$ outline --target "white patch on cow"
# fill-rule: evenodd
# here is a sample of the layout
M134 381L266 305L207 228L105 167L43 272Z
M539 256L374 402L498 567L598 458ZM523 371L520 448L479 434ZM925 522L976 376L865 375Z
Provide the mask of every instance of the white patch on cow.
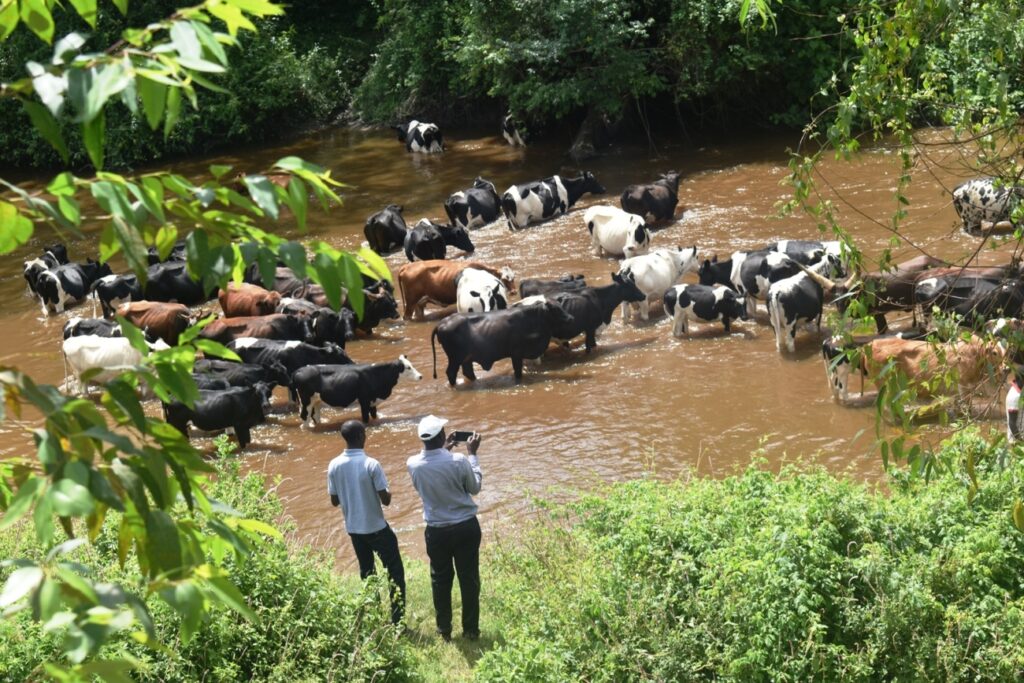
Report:
M258 338L250 337L241 337L235 339L232 343L234 348L239 349L248 349L255 345L260 341Z
M623 302L623 320L629 320L629 307L639 311L640 317L645 321L649 319L649 302L652 297L661 298L668 289L685 274L697 268L697 249L693 247L684 249L659 249L647 254L627 259L621 263L619 273L623 275L629 274L636 285L647 296L643 301L633 303Z
M67 363L79 386L82 387L81 375L90 370L101 370L91 381L98 383L109 381L125 370L135 367L142 362L143 355L131 345L127 338L119 337L100 337L96 335L84 335L69 338L63 341L62 348Z
M507 289L500 279L488 272L474 268L466 268L460 274L457 289L456 302L458 312L462 313L487 312L491 310L491 294L496 292L498 296L503 296L506 302L509 298Z
M650 244L650 233L646 230L644 218L626 212L614 206L596 205L587 209L584 215L584 222L591 234L591 241L595 256L601 256L603 252L613 256L624 256L628 259L648 252ZM643 240L638 242L635 237L638 228L643 230Z
M283 345L284 348L289 349L295 348L303 342L293 340L288 340Z
M516 306L526 306L542 304L547 301L546 296L542 294L525 297L511 305Z
M99 282L105 284L110 284L114 282L122 276L117 274L112 274L110 275L104 276L99 279Z
M399 358L403 365L403 370L399 376L400 380L405 379L413 381L418 381L422 380L422 374L416 370L416 369L405 355L400 355Z

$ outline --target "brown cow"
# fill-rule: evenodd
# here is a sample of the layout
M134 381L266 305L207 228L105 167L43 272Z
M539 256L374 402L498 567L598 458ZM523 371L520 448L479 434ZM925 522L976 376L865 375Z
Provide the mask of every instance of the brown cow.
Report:
M219 291L218 298L225 317L254 316L269 315L275 313L281 299L281 294L275 291L269 291L257 285L245 283L238 284L229 283L227 288Z
M173 346L177 344L180 335L192 322L189 308L183 304L174 303L143 301L127 302L118 307L117 314L123 317L137 327Z
M200 336L225 344L238 338L251 337L287 341L312 342L312 336L309 320L304 316L276 313L271 315L222 318L212 321L201 330Z
M498 270L480 263L469 261L425 260L404 264L398 269L397 276L404 307L403 318L407 320L416 319L423 320L425 304L430 303L445 306L455 304L457 299L456 276L466 268L474 268L486 271L499 278L509 291L514 291L514 273L507 267Z

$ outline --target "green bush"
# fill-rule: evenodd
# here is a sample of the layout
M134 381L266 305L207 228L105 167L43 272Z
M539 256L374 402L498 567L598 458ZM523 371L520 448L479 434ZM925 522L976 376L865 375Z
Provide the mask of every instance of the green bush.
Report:
M755 468L721 481L697 480L667 484L647 480L615 485L555 514L561 523L539 526L523 543L498 549L492 569L497 604L488 608L506 614L505 643L480 659L477 676L484 681L541 680L675 680L716 679L744 681L1021 680L1024 670L1024 536L1012 526L1008 506L1020 493L1024 465L988 475L970 503L965 483L949 473L932 482L896 482L890 496L818 470L786 470L777 475ZM978 445L976 432L946 445L953 454Z
M129 654L145 665L140 681L296 681L355 680L400 681L409 679L409 656L399 631L391 625L384 581L377 576L359 590L335 573L330 559L307 549L290 547L283 543L271 543L232 571L232 578L260 620L249 623L227 608L218 610L185 645L178 636L179 619L169 607L155 598L149 600L160 639L169 650L155 653L127 639L109 648L107 655ZM23 613L13 619L0 620L0 681L31 680L41 677L37 668L43 660L60 660L59 634L46 634ZM268 491L264 477L255 474L241 475L239 460L228 456L219 462L217 478L210 488L211 496L251 518L276 523L282 506L273 490ZM104 578L127 580L131 574L117 569L116 539L103 534L87 552L93 553L90 564L103 567ZM0 534L0 555L30 557L42 554L29 527Z

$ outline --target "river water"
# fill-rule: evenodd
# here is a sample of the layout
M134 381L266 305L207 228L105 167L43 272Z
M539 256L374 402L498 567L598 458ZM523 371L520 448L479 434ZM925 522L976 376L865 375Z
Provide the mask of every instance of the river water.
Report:
M559 501L602 483L648 475L669 478L690 472L719 477L747 464L756 450L774 467L783 462L814 459L834 471L873 481L880 476L872 407L837 406L828 391L816 334L801 332L794 356L779 356L762 307L757 321L737 322L730 336L717 324L698 325L691 339L673 339L670 320L661 315L625 326L617 315L593 353L554 351L539 369L528 364L523 385L513 384L510 361L500 362L474 384L449 388L443 377L431 378L430 322L383 324L373 339L352 342L347 349L356 362L388 361L404 352L425 376L418 384L401 384L381 408L381 420L369 428L367 450L382 462L395 498L386 513L406 552L423 557L421 507L403 464L419 448L413 427L429 412L450 418L450 428L482 432L480 455L485 487L478 498L485 527L503 534L528 513L533 495ZM758 247L778 238L819 238L814 221L802 215L775 219L775 204L788 198L786 148L795 146L796 137L763 137L698 148L683 145L623 146L586 165L609 190L604 197L587 196L566 216L513 234L500 223L473 232L477 261L514 267L518 278L584 273L591 284L607 284L617 261L592 256L582 216L584 207L601 202L615 203L625 184L649 181L670 168L683 173L676 220L654 234L654 247L697 244L702 256ZM449 133L447 153L433 157L408 154L389 132L336 129L311 135L293 144L171 165L178 172L198 178L210 163L227 163L247 172L263 171L277 158L294 153L331 169L345 183L344 205L326 214L310 212L309 236L348 250L359 246L365 217L389 203L403 204L409 225L423 216L444 222L443 199L482 174L499 188L553 174L576 175L564 156L565 144L541 144L519 151L492 135ZM325 410L326 422L314 431L300 430L298 413L286 411L284 390L278 390L276 409L244 454L248 466L276 479L299 538L336 550L340 567L354 563L339 512L330 506L324 483L327 464L343 447L336 428L345 419L358 416L358 410ZM30 246L0 261L0 365L17 365L41 381L59 384L64 376L59 347L65 315L45 318L25 292L20 263L53 237L41 231ZM865 253L877 256L892 235L885 228L896 205L892 189L899 174L898 157L880 148L849 162L824 162L822 184ZM948 191L969 174L956 152L941 145L942 132L929 132L914 177L905 235L940 256L959 257L977 244L959 232ZM27 442L18 424L0 424L0 455L23 453ZM95 238L71 244L69 251L78 261L96 254ZM387 258L393 269L406 260L402 253ZM209 451L209 438L195 441Z

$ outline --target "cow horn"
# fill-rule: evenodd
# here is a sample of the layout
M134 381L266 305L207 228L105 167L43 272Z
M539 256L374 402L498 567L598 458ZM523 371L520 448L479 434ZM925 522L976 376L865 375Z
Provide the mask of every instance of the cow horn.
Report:
M377 300L384 296L380 293L375 293L369 290L364 290L364 295L368 298L372 300Z
M836 286L836 283L811 269L806 267L802 264L795 262L797 266L813 280L819 284L826 292L832 292Z

